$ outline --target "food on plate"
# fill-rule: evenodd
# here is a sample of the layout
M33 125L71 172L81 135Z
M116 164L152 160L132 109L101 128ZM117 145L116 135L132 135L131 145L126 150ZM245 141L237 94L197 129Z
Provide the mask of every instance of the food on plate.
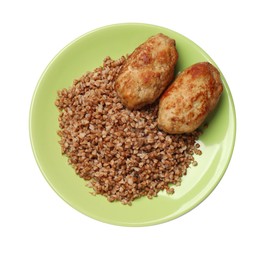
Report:
M208 62L200 62L202 63L197 63L189 67L179 74L175 80L163 94L160 99L158 117L158 127L168 133L173 134L189 133L195 130L203 123L207 116L216 106L223 90L223 87L219 72L213 65Z
M175 44L175 40L168 37L161 33L151 37L145 42L135 49L132 54L130 54L123 67L115 83L115 88L123 104L130 109L138 109L143 107L148 104L152 104L161 94L174 78L174 73L175 67L178 57L178 55Z
M158 192L165 190L169 193L173 193L174 189L171 184L180 185L182 176L187 174L188 167L198 165L193 154L201 154L200 146L197 141L201 132L197 130L189 134L177 135L170 135L157 128L157 121L158 105L157 103L139 110L130 110L124 107L114 88L115 81L125 61L124 57L116 61L107 57L104 61L103 66L85 74L80 78L74 81L70 88L58 91L58 96L55 103L59 110L59 125L60 129L58 132L62 154L66 155L77 175L84 179L93 190L93 194L100 194L104 196L110 201L119 201L123 204L131 204L133 200L143 196L150 198L157 196Z

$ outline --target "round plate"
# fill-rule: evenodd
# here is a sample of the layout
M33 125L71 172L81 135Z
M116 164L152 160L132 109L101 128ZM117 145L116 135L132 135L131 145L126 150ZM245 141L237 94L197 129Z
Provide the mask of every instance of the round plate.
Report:
M85 186L86 182L75 174L74 170L67 162L67 158L61 155L60 145L58 144L59 138L56 133L58 129L58 111L54 104L57 94L57 90L71 86L74 79L78 78L86 72L91 71L102 65L103 59L107 56L116 59L123 55L130 53L140 44L144 42L147 38L158 33L162 33L176 40L176 45L179 55L176 71L180 71L197 62L208 61L216 66L213 60L199 47L189 39L171 30L153 25L141 24L117 24L95 30L80 37L65 47L51 62L45 70L38 83L32 101L30 115L30 135L32 147L36 160L42 173L52 188L69 204L74 208L90 217L100 221L117 225L130 226L141 226L152 225L168 221L180 216L192 209L204 200L214 189L222 177L229 163L233 150L235 139L236 128L235 109L229 88L223 76L224 91L217 107L209 119L209 126L204 132L199 140L203 154L196 158L198 166L189 168L187 175L183 177L181 186L177 187L173 196L161 191L157 197L152 199L142 198L135 200L132 206L124 205L118 202L111 203L104 197L99 195L95 196L90 194L91 190Z

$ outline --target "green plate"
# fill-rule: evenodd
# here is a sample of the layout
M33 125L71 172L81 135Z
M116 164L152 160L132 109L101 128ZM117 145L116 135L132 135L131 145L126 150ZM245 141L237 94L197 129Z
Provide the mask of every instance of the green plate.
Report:
M181 186L177 187L174 195L168 195L164 192L160 192L158 197L152 199L142 198L134 201L132 206L125 206L118 202L111 203L104 197L99 195L95 196L90 194L90 189L85 186L86 182L77 176L71 166L68 165L66 157L61 155L60 146L58 142L59 138L56 133L58 129L58 111L54 104L57 94L57 90L71 86L73 80L101 65L106 55L114 59L131 52L149 37L161 32L176 40L176 44L179 54L179 58L176 70L180 71L197 62L208 61L217 66L214 62L203 50L190 40L176 32L165 28L146 24L128 24L118 24L104 27L85 34L68 45L51 61L40 78L33 96L30 112L30 135L32 147L38 165L46 180L59 196L74 208L92 218L111 224L127 226L146 226L165 222L176 218L191 210L200 203L212 192L223 176L229 163L234 147L236 131L236 119L233 101L229 88L223 76L224 91L222 95L218 106L209 119L209 126L200 138L203 155L197 158L198 166L189 168L187 176L183 177Z

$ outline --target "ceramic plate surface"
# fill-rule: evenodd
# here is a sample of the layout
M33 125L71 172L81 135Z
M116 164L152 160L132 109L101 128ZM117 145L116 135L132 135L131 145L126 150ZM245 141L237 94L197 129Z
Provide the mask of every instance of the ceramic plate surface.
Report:
M201 145L202 156L196 157L199 166L189 168L187 176L183 177L181 186L176 188L175 194L169 195L161 191L157 197L152 199L142 198L135 200L132 206L125 206L118 202L111 203L104 197L99 195L95 196L90 194L90 189L85 186L86 182L77 176L72 168L67 162L67 158L61 155L60 145L58 144L59 138L56 133L58 129L58 111L54 104L57 94L57 90L71 86L74 79L78 78L86 72L91 71L102 65L103 59L107 56L116 59L123 55L130 53L140 44L144 42L147 38L158 33L163 33L170 37L175 39L179 57L176 70L180 71L197 62L208 61L217 66L213 60L198 46L190 40L176 32L162 27L145 24L117 24L97 29L82 36L65 47L51 62L45 70L38 83L33 96L30 112L30 135L32 147L38 165L45 178L58 195L74 208L92 218L111 224L129 226L146 226L165 222L176 218L191 210L204 200L213 190L219 182L224 174L231 158L235 141L236 127L235 111L232 97L228 86L223 76L224 91L217 107L210 119L209 126L204 132L199 141Z

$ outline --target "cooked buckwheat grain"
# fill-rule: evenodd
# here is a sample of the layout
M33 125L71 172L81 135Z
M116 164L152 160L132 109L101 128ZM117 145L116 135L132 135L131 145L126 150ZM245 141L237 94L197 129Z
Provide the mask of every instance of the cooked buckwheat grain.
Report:
M125 60L124 56L116 61L108 57L103 61L103 66L85 74L79 79L75 80L70 88L58 91L58 97L55 103L59 110L59 132L61 149L78 175L88 181L88 186L93 188L95 194L105 195L109 201L119 201L124 204L130 204L134 199L144 196L151 198L157 195L159 191L164 190L173 194L174 190L169 184L180 185L182 176L187 173L187 168L191 165L196 166L197 162L193 158L193 154L201 154L197 141L201 131L195 131L191 134L175 135L170 135L158 129L157 122L158 105L154 104L141 110L130 111L125 108L120 101L113 87L116 78Z

